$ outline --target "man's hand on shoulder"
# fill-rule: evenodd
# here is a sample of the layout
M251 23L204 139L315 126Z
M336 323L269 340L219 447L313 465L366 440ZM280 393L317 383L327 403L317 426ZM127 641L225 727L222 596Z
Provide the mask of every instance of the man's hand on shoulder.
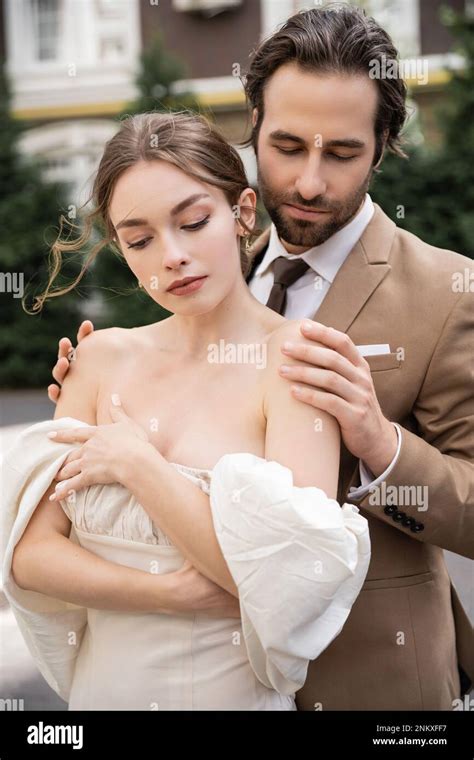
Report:
M69 338L63 336L58 343L58 359L52 370L52 375L58 384L50 384L48 387L48 396L51 401L56 404L59 398L61 391L61 387L69 369L70 363L74 357L75 351ZM84 320L80 326L77 335L77 343L79 344L81 340L94 331L93 323L89 320Z
M80 341L70 357L69 366L55 410L54 419L68 416L75 417L84 421L91 425L96 425L97 400L100 386L105 374L113 368L115 359L124 341L121 328L112 327L92 331Z

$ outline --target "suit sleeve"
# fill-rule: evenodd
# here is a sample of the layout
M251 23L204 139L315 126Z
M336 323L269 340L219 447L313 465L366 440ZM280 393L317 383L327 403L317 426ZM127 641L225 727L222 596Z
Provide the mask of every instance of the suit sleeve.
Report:
M357 501L359 507L417 539L474 559L474 312L471 292L466 292L460 296L447 318L433 354L422 386L412 412L418 427L417 433L403 427L400 454L393 468L384 482L375 490Z

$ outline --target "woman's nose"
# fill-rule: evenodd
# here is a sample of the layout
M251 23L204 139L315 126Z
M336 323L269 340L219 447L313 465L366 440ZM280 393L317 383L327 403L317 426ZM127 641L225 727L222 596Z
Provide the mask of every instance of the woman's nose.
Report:
M190 256L178 246L173 244L165 244L162 249L161 256L161 262L163 267L173 269L190 262Z

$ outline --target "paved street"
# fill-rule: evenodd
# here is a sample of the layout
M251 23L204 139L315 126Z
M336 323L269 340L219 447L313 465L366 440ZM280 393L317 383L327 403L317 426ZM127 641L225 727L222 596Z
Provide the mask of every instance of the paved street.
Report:
M17 627L13 614L9 608L3 595L0 590L0 670L1 698L12 698L24 699L24 710L56 710L67 709L67 705L48 686L36 668ZM0 457L11 445L21 430L30 424L53 417L54 408L47 398L46 391L0 392ZM445 552L448 568L454 584L472 621L474 621L474 562L449 552Z

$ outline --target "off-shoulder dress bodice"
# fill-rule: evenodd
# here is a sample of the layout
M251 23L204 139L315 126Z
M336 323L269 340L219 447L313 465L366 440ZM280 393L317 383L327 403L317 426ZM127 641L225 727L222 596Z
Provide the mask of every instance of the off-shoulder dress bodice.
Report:
M154 545L173 546L168 536L150 516L135 498L132 493L120 484L109 484L106 488L102 485L89 486L79 498L60 500L60 504L76 529L87 533L107 536ZM212 470L170 462L169 464L194 482L205 493L209 496Z
M213 525L222 552L239 593L241 618L215 618L196 612L187 614L133 613L85 608L17 587L10 570L14 548L41 498L75 444L58 443L46 438L49 431L86 425L82 421L69 417L35 424L23 432L4 458L5 493L1 513L3 588L28 646L44 678L69 704L69 709L196 710L296 710L294 694L304 684L309 661L316 658L340 632L365 579L370 559L368 524L354 504L339 504L316 487L295 487L290 469L247 452L224 455L211 470L175 463L169 463L209 496ZM178 571L186 559L128 490L119 484L90 486L59 502L71 521L71 540L108 561L158 575Z

